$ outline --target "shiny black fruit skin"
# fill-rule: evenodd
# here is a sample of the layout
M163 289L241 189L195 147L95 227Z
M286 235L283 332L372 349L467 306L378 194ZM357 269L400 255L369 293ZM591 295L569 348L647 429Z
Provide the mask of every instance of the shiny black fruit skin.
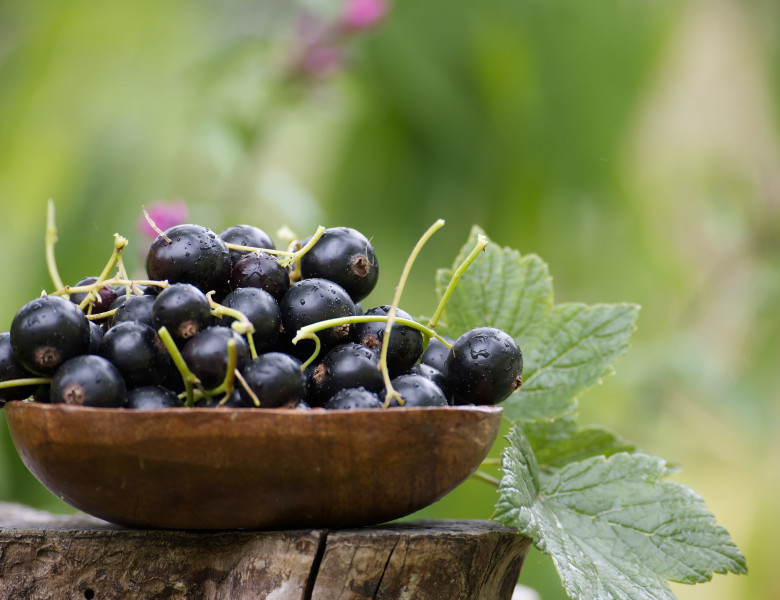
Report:
M89 321L90 331L90 340L87 353L92 354L97 354L99 345L103 338L105 333L105 331L102 326L91 320Z
M97 354L110 361L122 375L128 389L142 386L157 385L163 384L169 371L173 367L172 360L157 334L151 327L142 323L129 321L118 324L107 331L99 344Z
M18 362L14 356L9 332L0 333L0 382L10 381L11 380L35 377L35 375L25 370ZM21 400L29 397L34 394L38 386L37 384L1 389L0 390L0 407L7 401L16 400Z
M253 340L257 352L262 353L271 350L278 340L281 326L281 312L277 301L266 291L256 287L236 288L223 299L222 304L229 308L237 310L245 315L254 327ZM229 326L235 320L231 317L224 316L220 320L220 325Z
M129 297L123 296L119 297L127 299L119 306L111 321L112 326L122 322L138 322L154 327L153 312L153 308L156 296L148 295L134 295Z
M287 336L294 337L300 328L325 320L350 316L354 316L355 311L354 304L345 290L337 284L328 280L315 278L302 280L293 284L281 300L280 305L283 327ZM350 326L347 324L330 328L317 333L324 347L331 347L337 344L348 341Z
M24 305L14 317L10 330L12 347L17 361L27 370L40 376L51 376L66 360L88 352L90 339L90 329L89 322L82 310L72 303L58 296L44 296L31 301Z
M348 388L340 390L330 398L324 406L325 409L383 409L383 404L375 393L369 391L361 387L355 388Z
M214 326L205 329L189 340L182 349L182 356L190 369L200 380L206 389L212 389L218 387L223 381L226 375L228 362L227 343L232 338L236 343L237 368L241 370L249 360L249 353L248 346L243 337L228 327Z
M224 242L236 245L267 249L275 249L275 245L269 235L264 231L254 226L242 224L229 227L222 231L219 236ZM247 251L229 249L229 253L233 265L249 252Z
M177 408L183 406L183 401L171 390L158 386L144 386L128 391L127 395L127 399L125 407L129 409L146 410L154 410L164 408Z
M287 269L279 265L275 257L266 253L250 253L238 260L232 268L230 280L230 287L233 291L238 288L251 287L263 289L269 293L278 301L282 298L290 287L289 273Z
M261 408L274 408L283 406L295 407L304 396L304 378L300 368L301 362L285 353L271 352L261 355L250 362L244 369L242 373L247 383L259 400ZM240 390L245 402L248 406L255 406L253 400L240 385Z
M413 366L404 374L420 375L430 380L441 389L448 401L451 397L449 390L446 376L439 370L427 364L419 363Z
M390 377L395 377L405 372L417 362L423 351L423 337L420 331L407 326L394 323L391 331L387 356L387 364ZM380 353L382 347L386 326L385 322L352 323L351 330L351 336L352 340ZM385 305L372 308L364 313L368 316L387 316L391 306ZM397 308L395 317L412 320L411 314Z
M302 278L323 278L336 282L346 290L354 302L358 302L367 296L374 288L378 279L379 267L373 246L365 236L356 230L345 227L327 228L315 244L300 260Z
M429 379L420 375L408 374L399 376L391 381L392 386L404 401L403 407L440 406L445 406L449 403L440 388ZM394 398L390 403L389 407L396 407L401 406Z
M466 404L489 405L499 403L511 395L522 383L523 360L521 351L511 336L500 330L490 327L481 327L466 332L455 341L449 354L446 363L448 385L455 404Z
M226 401L222 402L224 394L213 396L206 399L201 399L196 405L197 408L247 408L254 407L254 403L252 402L247 403L245 399L241 394L239 389L234 389Z
M96 314L105 312L109 310L112 304L117 298L117 292L112 286L103 286L97 292L98 298L90 301L84 311L89 314ZM79 306L86 297L88 292L78 292L70 295L70 301ZM85 277L72 287L91 285L97 281L97 277Z
M52 379L50 390L50 403L63 403L83 406L113 408L124 407L126 400L126 387L120 372L107 360L97 355L82 355L69 360L62 365Z
M437 338L431 338L428 345L420 359L420 363L426 364L436 369L445 375L446 371L446 360L450 349ZM442 338L447 341L451 346L454 341L453 339L446 336Z
M384 387L383 375L379 369L379 358L377 353L359 344L353 343L348 343L337 346L329 351L320 362L315 365L309 372L307 391L307 399L312 406L322 406L335 394L340 390L345 388L362 387L371 392L380 392Z
M170 286L163 290L156 298L153 305L152 313L155 331L165 326L177 344L181 345L211 323L211 309L207 298L203 292L191 284L179 283Z
M191 283L205 293L214 289L219 295L227 292L231 268L230 254L222 239L209 229L200 225L186 224L172 227L165 231L165 236L170 239L170 243L162 236L158 236L152 244L147 257L146 265L149 278L155 280L166 280L170 283Z

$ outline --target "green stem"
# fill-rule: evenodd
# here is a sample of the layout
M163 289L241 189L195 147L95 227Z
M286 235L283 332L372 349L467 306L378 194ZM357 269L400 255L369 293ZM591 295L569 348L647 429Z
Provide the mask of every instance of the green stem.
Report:
M185 386L186 398L186 406L193 406L195 401L193 390L194 385L200 385L200 380L191 371L184 360L167 328L163 326L158 331L159 336L169 353L174 363L181 375ZM203 390L203 395L207 395Z
M240 245L228 243L225 244L229 249L248 252L263 252L267 254L277 256L282 258L277 259L280 266L285 267L297 261L314 246L326 229L322 226L318 226L316 232L304 246L295 252Z
M485 466L496 467L501 466L501 459L499 458L488 458L484 460L483 460L481 464L481 466Z
M93 284L98 286L107 280L110 273L116 265L122 252L128 243L128 240L118 234L114 234L114 248L111 256L109 260L101 273ZM79 306L83 310L97 298L93 289L86 296Z
M24 378L2 381L0 383L0 389L5 389L30 385L34 385L47 384L51 382L51 378L39 377L33 377L29 378Z
M400 395L395 391L392 385L387 365L387 357L392 326L395 320L396 311L411 268L416 258L424 245L436 231L444 225L444 220L438 219L423 235L418 241L408 258L404 267L398 286L396 288L393 300L387 315L388 317L382 342L382 346L380 356L380 368L385 383L386 393L384 404L385 409L389 406L394 397L399 405L403 406L404 402Z
M236 370L235 373L237 379L253 401L256 407L260 407L260 403L259 399L256 394L255 394L239 371Z
M236 320L230 325L233 330L242 335L255 332L252 324L245 314L235 309L220 304L213 300L212 296L215 292L211 291L206 294L210 306L212 315L217 317L228 316Z
M94 314L89 314L85 315L88 319L96 321L113 316L117 311L119 309L114 309L100 313Z
M494 477L491 476L481 471L477 471L470 476L474 478L490 484L498 488L500 481Z
M328 328L345 324L372 322L387 322L389 318L387 315L362 315L356 316L342 317L320 321L306 326L299 329L297 335L292 341L294 343L301 339L312 339L308 334L317 332ZM415 321L402 318L396 318L394 322L418 330L426 337L434 337L446 344L447 343L436 331L425 326Z
M477 243L474 248L459 267L455 271L434 314L428 323L428 327L435 328L458 282L462 275L480 253L484 250L487 245L488 241L485 235L478 235Z
M250 354L252 360L256 359L258 356L255 345L253 337L253 332L247 332L246 336L249 348Z
M302 328L295 337L292 342L294 344L303 339L311 339L315 344L315 349L311 356L300 366L302 372L316 359L321 349L321 343L318 336L312 332L301 333Z
M59 274L55 259L54 246L57 240L57 233L55 221L55 209L53 201L50 199L48 203L47 220L47 225L45 239L45 252L47 267L53 283L56 289L61 289L65 287Z
M232 337L227 342L227 362L225 378L219 388L225 395L219 403L221 405L228 401L235 388L235 375L237 372L237 358L236 341Z

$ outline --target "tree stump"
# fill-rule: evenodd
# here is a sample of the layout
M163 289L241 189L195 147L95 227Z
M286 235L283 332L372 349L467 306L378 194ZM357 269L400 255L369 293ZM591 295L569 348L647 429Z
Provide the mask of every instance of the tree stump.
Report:
M382 526L347 530L233 531L201 532L194 531L125 529L84 515L58 516L16 505L0 503L0 599L50 600L155 599L199 600L223 599L316 600L379 600L402 599L425 600L509 600L531 541L502 525L487 521L425 521L393 523Z

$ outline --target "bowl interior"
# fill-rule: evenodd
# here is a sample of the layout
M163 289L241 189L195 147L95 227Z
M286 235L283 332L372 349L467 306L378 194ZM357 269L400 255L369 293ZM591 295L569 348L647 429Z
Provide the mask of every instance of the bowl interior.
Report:
M199 409L125 410L13 402L6 404L8 426L21 459L45 487L71 505L94 516L127 526L195 529L348 527L373 525L404 516L431 504L453 489L477 469L497 437L502 408L479 406L334 411L286 409Z

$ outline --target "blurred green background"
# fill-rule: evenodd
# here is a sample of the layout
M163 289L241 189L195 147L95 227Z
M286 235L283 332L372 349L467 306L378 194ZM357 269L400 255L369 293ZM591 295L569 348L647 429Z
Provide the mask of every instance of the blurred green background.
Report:
M550 264L559 301L635 302L644 306L630 352L617 364L617 374L581 400L582 421L607 425L645 450L683 465L676 479L696 489L748 557L749 577L721 576L702 586L673 586L680 599L778 599L780 584L770 573L780 549L780 435L780 267L780 4L772 0L573 0L395 1L383 21L361 31L338 28L344 7L335 0L300 2L230 0L218 3L184 1L105 3L50 0L0 3L0 330L7 330L17 309L50 285L43 250L46 201L53 197L57 208L59 269L67 284L99 272L110 254L114 231L131 238L126 260L135 273L142 273L146 240L136 228L142 206L184 197L193 221L219 231L233 223L252 223L274 234L285 223L304 237L318 224L352 226L372 237L382 266L380 285L363 305L388 303L405 259L419 235L439 216L448 222L416 263L402 306L415 315L434 310L433 278L436 268L449 265L475 222L497 243L540 254ZM0 424L0 498L57 511L69 510L28 475L15 453L4 422ZM496 492L482 482L469 482L419 516L441 518L489 518ZM533 552L520 579L546 600L564 598L550 560Z

